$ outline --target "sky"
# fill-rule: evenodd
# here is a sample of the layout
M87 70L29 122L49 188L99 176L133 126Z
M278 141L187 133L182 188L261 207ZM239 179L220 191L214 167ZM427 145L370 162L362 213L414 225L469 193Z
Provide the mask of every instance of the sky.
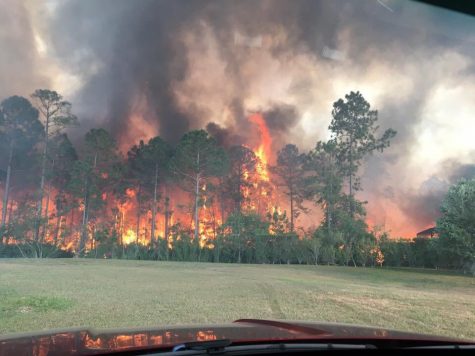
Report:
M317 140L329 138L332 103L351 91L360 91L378 113L381 131L391 127L399 132L385 153L369 157L361 169L363 191L358 193L358 199L367 200L368 222L381 226L395 236L409 237L433 224L438 215L438 206L448 187L462 177L472 177L475 172L475 55L475 19L413 2L384 0L350 1L279 0L269 1L209 1L37 0L0 0L3 10L0 14L0 99L16 94L27 96L40 86L57 90L73 103L73 108L80 120L80 126L68 134L77 141L91 127L103 127L112 132L124 150L139 141L158 134L175 143L186 130L213 126L235 143L253 143L256 139L255 130L246 118L254 111L263 112L272 135L275 151L286 143L296 143L303 152L313 148Z

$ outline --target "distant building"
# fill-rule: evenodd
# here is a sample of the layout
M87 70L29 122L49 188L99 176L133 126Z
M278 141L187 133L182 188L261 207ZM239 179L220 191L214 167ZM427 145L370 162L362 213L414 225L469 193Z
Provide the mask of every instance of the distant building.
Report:
M436 227L433 227L426 229L417 233L417 237L426 238L431 238L438 237L438 232L436 231Z

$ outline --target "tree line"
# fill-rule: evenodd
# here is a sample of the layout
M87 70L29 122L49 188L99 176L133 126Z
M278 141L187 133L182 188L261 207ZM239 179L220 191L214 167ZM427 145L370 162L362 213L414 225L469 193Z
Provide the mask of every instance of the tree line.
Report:
M362 188L359 173L366 156L385 151L397 133L392 128L380 132L377 113L359 92L351 92L333 104L329 140L319 140L310 152L300 152L296 145L286 144L277 152L275 165L268 167L274 184L259 178L262 167L259 157L246 145L222 146L205 129L186 132L175 146L158 136L132 146L124 157L119 151L116 140L104 128L93 128L86 133L78 149L71 142L66 132L68 128L79 124L70 104L57 92L42 89L34 92L30 99L14 95L2 101L0 108L1 181L3 190L1 225L0 255L33 257L60 256L103 257L250 263L293 263L374 266L378 265L465 268L474 262L474 199L468 204L465 196L473 193L473 181L462 182L450 190L442 208L443 216L438 223L440 239L391 240L385 232L371 231L365 221L367 203L357 199L357 194ZM135 216L135 240L124 242L125 217L120 207L133 200ZM299 227L299 215L308 213L309 204L321 210L324 217L312 228ZM273 205L269 198L276 191L286 197L286 210ZM188 204L176 204L177 193L190 197ZM163 230L157 227L157 218L163 220Z

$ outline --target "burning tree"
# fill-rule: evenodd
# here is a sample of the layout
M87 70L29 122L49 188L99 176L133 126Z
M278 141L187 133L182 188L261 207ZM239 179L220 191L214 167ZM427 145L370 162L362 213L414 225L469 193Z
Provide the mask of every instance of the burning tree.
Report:
M224 185L225 196L229 197L233 205L232 210L236 213L240 214L242 210L250 201L250 192L253 187L253 180L257 172L258 159L253 151L248 147L240 145L230 147L228 152L230 168L225 180Z
M11 185L11 178L13 166L15 164L25 163L27 157L30 153L32 149L37 143L40 137L43 128L38 118L38 112L25 97L13 96L1 102L0 113L0 149L6 153L6 164L5 185L3 193L1 227L3 230L7 221L7 214Z
M194 198L193 218L194 237L195 241L199 239L200 225L200 206L202 205L201 194L205 185L211 178L224 175L228 167L227 157L223 148L218 146L214 138L210 137L206 131L202 130L195 130L184 135L177 146L175 154L172 161L173 169L181 180L185 189L193 194Z
M74 164L72 178L69 184L69 189L72 194L80 200L80 207L82 214L78 252L80 255L84 254L85 246L89 236L89 223L92 213L102 208L106 207L106 200L108 193L112 192L115 183L120 181L121 172L120 163L115 140L111 137L109 133L103 129L91 129L85 136L85 145L83 157ZM103 215L107 215L104 210Z
M66 215L74 208L75 203L67 191L68 185L72 178L73 167L78 158L76 151L73 145L66 134L61 134L56 136L50 141L49 158L52 163L49 178L51 182L51 186L55 188L56 194L54 198L54 205L56 221L54 229L54 233L53 242L55 246L57 245L62 233ZM42 240L49 239L48 235L49 205L49 198L50 194L48 191L45 209L45 222Z
M173 152L172 148L169 144L159 137L154 137L146 144L142 141L137 145L133 146L128 153L128 161L132 175L135 179L137 186L135 187L137 200L137 226L136 235L139 236L139 228L141 209L141 203L144 197L148 197L150 202L151 220L150 241L154 244L156 237L156 218L160 184L165 184L170 175L169 166ZM166 195L165 220L165 226L164 237L168 238L169 222L169 197Z
M65 101L61 95L54 91L43 89L38 89L32 94L32 98L36 101L38 110L41 114L44 128L43 139L43 147L41 157L41 166L40 183L36 217L36 224L34 234L35 241L38 241L40 237L40 228L43 209L43 202L46 180L49 142L50 138L58 134L66 127L75 124L77 120L76 116L71 113L71 103Z

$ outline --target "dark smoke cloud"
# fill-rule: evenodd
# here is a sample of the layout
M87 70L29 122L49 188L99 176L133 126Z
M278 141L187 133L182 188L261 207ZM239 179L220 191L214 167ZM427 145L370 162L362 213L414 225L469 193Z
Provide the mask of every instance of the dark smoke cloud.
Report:
M0 58L0 100L13 95L20 95L28 97L34 90L40 87L45 87L49 85L49 78L44 74L44 65L35 49L36 45L31 20L31 15L24 3L20 1L12 0L3 0L1 5L2 9L0 12L0 48L1 53Z
M248 37L264 36L263 41L277 31L285 31L288 41L275 44L269 49L274 57L284 61L296 53L321 54L323 46L336 47L338 33L345 25L350 28L352 35L347 54L355 71L365 70L363 62L372 56L375 43L381 51L376 55L380 59L389 58L393 60L404 59L409 48L421 39L408 29L401 27L408 35L401 40L396 59L390 47L394 45L394 31L384 21L391 16L386 9L372 1L358 3L343 1L320 2L311 0L241 1L132 1L122 0L96 1L86 0L82 1L69 1L59 6L52 32L53 40L58 55L79 73L89 73L86 84L78 95L77 106L90 121L101 119L118 136L128 129L128 120L132 112L137 110L137 102L146 103L141 106L146 120L157 125L161 135L175 142L187 130L198 122L204 123L198 109L192 107L183 108L178 105L175 93L176 85L186 79L190 65L186 47L181 38L182 33L189 31L200 31L199 23L206 22L218 40L218 51L226 63L226 80L232 81L240 97L235 97L230 105L242 105L243 100L253 94L248 78L243 71L243 64L250 52L235 43L236 32ZM236 121L242 120L244 115L235 116Z
M145 0L134 2L124 0L94 1L68 1L59 6L53 28L52 34L58 56L76 73L87 73L86 83L75 100L76 106L84 118L84 128L97 124L98 119L118 137L129 129L129 117L134 112L141 111L146 121L156 124L161 135L172 141L179 139L183 133L198 122L204 123L199 110L189 106L185 109L176 103L175 87L186 78L190 64L187 57L187 49L179 37L186 31L199 31L197 24L204 21L212 30L219 42L218 49L222 58L226 61L226 80L232 81L238 94L229 105L234 107L243 106L243 100L253 94L249 79L242 70L242 64L248 54L245 48L235 45L236 32L248 37L270 35L277 29L285 29L289 40L281 45L275 45L270 49L275 57L284 57L295 51L320 51L323 45L333 45L337 33L339 12L350 5L343 1L327 2L303 1L195 1L151 1ZM241 112L234 119L238 122L246 118Z
M234 145L244 144L245 140L243 137L234 132L236 131L225 128L214 122L211 122L206 125L206 129L210 135L214 137L218 143L220 145L224 147L228 148Z
M97 119L104 119L103 124L111 130L114 135L119 136L129 129L128 120L135 109L138 101L145 102L145 108L141 107L146 121L153 123L159 128L161 135L175 143L189 127L193 117L181 110L177 105L173 92L174 83L183 79L187 72L186 50L180 42L175 40L182 28L199 9L200 2L187 2L186 6L182 1L85 1L69 1L59 8L54 27L62 31L56 34L57 50L64 60L75 66L77 72L91 73L88 81L79 94L78 105L84 116L88 117L90 121L89 126L97 125ZM74 36L74 43L70 42L64 32ZM102 113L103 117L96 117Z
M284 104L273 104L270 109L266 110L261 113L264 119L273 139L279 143L288 141L292 139L289 134L289 130L297 124L300 116L296 107L292 105ZM234 118L241 118L237 120L240 126L239 130L233 127L223 127L217 123L211 122L206 125L206 129L222 146L229 147L233 145L244 144L248 144L250 137L239 133L249 131L256 131L251 123L247 121L246 116L241 106L234 102L233 111ZM278 150L281 147L273 147Z
M451 183L455 183L461 180L462 179L470 179L475 178L475 164L460 164L457 162L451 162L447 165L450 167L449 170L450 173L449 180Z
M297 124L300 117L298 110L295 106L283 103L279 104L274 104L270 109L263 112L263 116L269 129L274 141L281 145L285 142L293 142L293 138L290 134L292 128ZM282 148L275 144L274 145L274 150L278 150Z
M407 195L404 199L399 199L401 205L409 218L423 226L431 224L440 216L440 206L449 188L458 182L462 179L471 179L475 178L475 164L462 164L456 161L450 160L441 165L445 168L441 172L442 177L432 176L422 183L417 193L412 195Z
M268 127L272 131L284 133L289 131L293 126L297 124L299 117L299 113L296 107L292 105L290 105L283 103L285 104L277 104L273 106L268 110L263 113L264 118Z
M428 225L433 224L436 219L440 216L440 205L449 187L449 183L437 177L433 176L422 183L417 193L411 195L407 195L404 199L400 199L400 205L408 217L414 224L418 224L421 228Z

